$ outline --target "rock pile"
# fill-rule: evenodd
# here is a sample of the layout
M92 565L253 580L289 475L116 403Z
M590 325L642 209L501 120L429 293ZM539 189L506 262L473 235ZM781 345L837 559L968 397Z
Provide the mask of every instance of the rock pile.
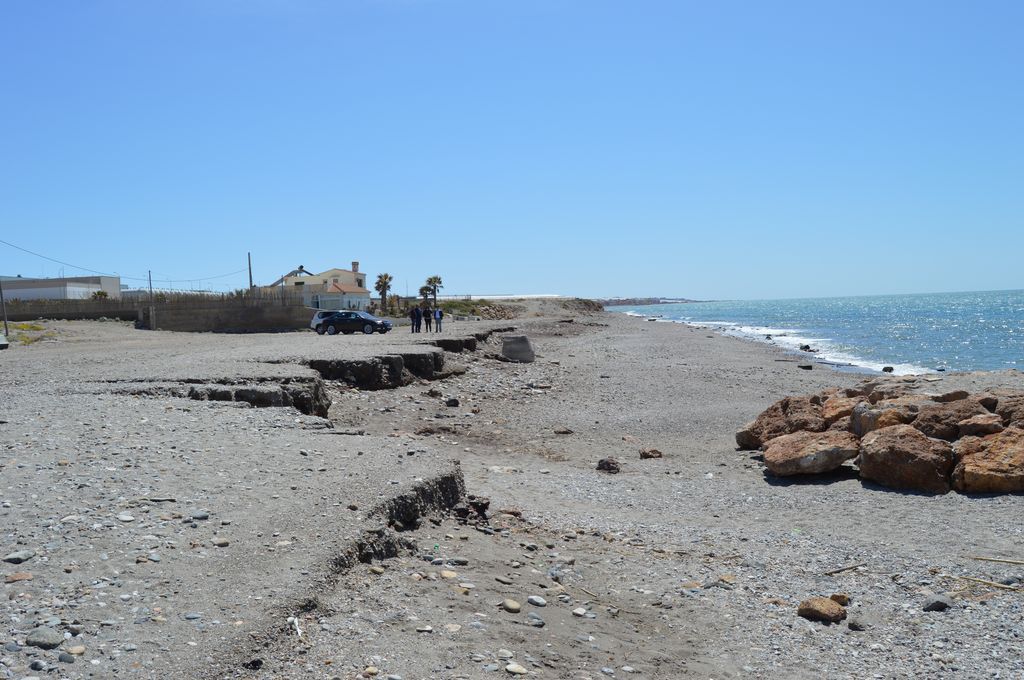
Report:
M838 468L848 460L854 460L861 477L893 489L906 489L932 493L946 493L952 489L967 493L1024 493L1024 393L999 389L973 394L962 390L940 394L916 394L909 382L890 379L867 380L857 388L833 389L812 395L787 397L772 405L736 434L736 442L742 449L762 449L769 473L778 476L827 473Z

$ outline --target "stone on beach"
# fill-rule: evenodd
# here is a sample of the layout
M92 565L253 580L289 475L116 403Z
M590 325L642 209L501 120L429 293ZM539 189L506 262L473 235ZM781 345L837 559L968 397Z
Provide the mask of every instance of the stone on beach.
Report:
M803 430L814 432L824 431L827 427L827 423L823 417L819 397L787 397L774 404L736 434L736 444L743 449L754 450L761 448L763 444L777 437Z
M1024 429L1024 395L1014 395L1010 396L999 396L995 411L1002 419L1005 426L1016 425Z
M822 406L822 416L830 426L841 419L851 416L855 407L864 400L860 397L848 397L836 395L826 398Z
M778 437L765 444L764 460L769 472L777 476L787 476L801 474L816 474L831 471L839 467L846 461L856 457L859 451L859 443L857 437L847 432L830 430L825 432L799 432Z
M860 473L862 478L869 479L889 488L915 490L933 493L947 493L950 489L949 477L953 467L953 453L949 442L930 438L910 425L901 424L880 429L870 433L861 440Z
M972 493L1014 493L1024 491L1024 429L1011 427L1001 432L983 437L967 437L959 441L956 448L958 462L953 473L953 486L958 491Z
M1000 432L1004 429L1002 419L998 414L992 413L986 413L973 416L958 423L959 433L960 437L974 436L983 436Z
M862 437L873 431L887 427L902 424L908 424L914 421L921 405L930 402L920 397L902 397L888 399L874 403L863 402L855 406L851 414L851 429L857 436Z
M29 560L35 557L35 552L31 550L19 550L4 556L3 561L13 564L20 564Z
M846 618L847 614L846 609L841 605L830 598L822 597L813 597L801 602L798 607L798 615L806 619L828 623L837 623Z
M959 435L959 422L978 415L987 415L988 411L974 399L964 399L946 403L934 403L921 406L916 417L913 422L913 426L929 437L951 441L955 440Z
M43 649L53 649L61 645L64 640L63 634L53 628L45 627L39 627L30 632L26 638L26 645Z
M535 354L531 342L527 336L506 336L503 338L501 354L504 358L510 361L524 363L532 363L535 359Z

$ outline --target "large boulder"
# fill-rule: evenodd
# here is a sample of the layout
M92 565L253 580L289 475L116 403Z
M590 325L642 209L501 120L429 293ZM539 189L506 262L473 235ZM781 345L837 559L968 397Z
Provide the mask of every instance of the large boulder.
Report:
M801 474L818 474L833 470L841 466L845 461L856 457L859 451L859 443L857 437L848 432L830 430L821 433L803 431L781 436L771 440L765 444L764 460L769 471L775 476L787 476Z
M861 438L872 431L900 424L908 424L914 421L921 406L932 402L920 397L904 396L880 401L876 403L861 402L854 407L851 414L851 431Z
M966 399L970 396L968 392L964 390L955 390L943 394L932 397L932 400L941 403L949 403Z
M956 440L959 436L959 423L974 416L990 413L976 400L966 398L945 403L936 403L925 405L919 408L917 416L913 421L913 426L929 437L951 441Z
M958 423L959 437L977 436L979 437L997 433L1004 430L1002 419L998 414L992 413L986 413L973 416Z
M823 416L819 397L787 397L777 402L760 414L756 420L748 424L736 434L736 442L741 448L753 450L759 448L766 442L780 436L804 430L812 432L820 432L825 430L828 425Z
M501 355L508 361L526 363L532 363L535 359L535 354L531 342L527 336L505 336L503 339Z
M1013 396L1000 396L994 411L1002 418L1004 425L1008 426L1015 425L1024 429L1024 395L1015 395Z
M822 416L829 425L831 425L841 419L851 416L855 407L863 401L860 397L831 396L824 401L822 407Z
M912 388L915 381L912 377L908 376L903 378L881 378L877 380L866 382L863 386L863 390L866 394L867 400L872 403L876 403L880 401L898 398L907 395Z
M974 493L1007 493L1024 492L1024 429L1012 427L998 433L983 437L966 437L958 442L956 452L959 461L953 473L953 485L958 491Z
M944 441L930 438L910 425L901 424L883 428L869 433L861 440L860 473L862 478L869 479L889 488L917 490L932 493L947 493L950 489L950 477L953 467L953 453L950 444Z

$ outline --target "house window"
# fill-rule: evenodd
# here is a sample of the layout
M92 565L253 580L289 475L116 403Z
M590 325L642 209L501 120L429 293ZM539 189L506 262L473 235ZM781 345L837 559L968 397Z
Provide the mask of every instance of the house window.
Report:
M339 282L339 279L337 278L333 278L332 281L335 285L336 284Z
M294 282L294 285L297 286L303 286L305 282L299 281L298 282Z

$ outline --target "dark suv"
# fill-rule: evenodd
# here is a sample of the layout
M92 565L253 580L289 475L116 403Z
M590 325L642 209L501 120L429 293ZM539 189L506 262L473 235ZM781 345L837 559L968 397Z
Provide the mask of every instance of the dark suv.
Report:
M358 331L368 335L377 332L383 334L391 330L392 326L391 322L362 311L337 311L324 315L318 319L315 329L318 334L336 335L339 331L344 334L351 334Z

